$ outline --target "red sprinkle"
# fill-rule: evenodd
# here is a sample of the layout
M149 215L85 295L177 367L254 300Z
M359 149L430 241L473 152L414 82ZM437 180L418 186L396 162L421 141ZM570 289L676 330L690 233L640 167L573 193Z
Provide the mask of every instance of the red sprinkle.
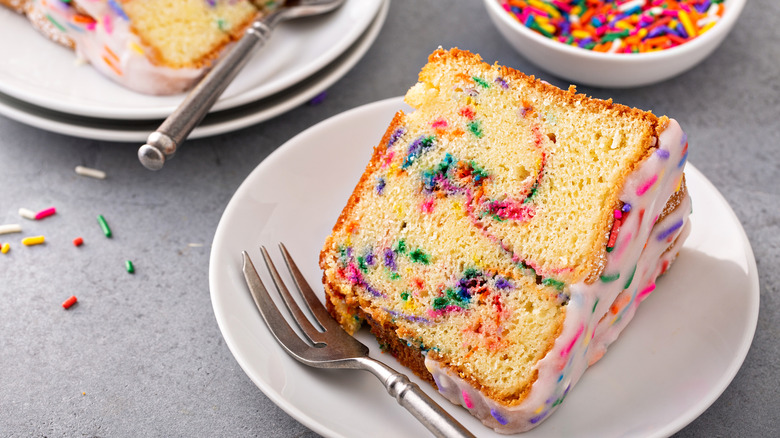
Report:
M68 309L72 306L77 302L77 297L74 295L70 297L67 300L62 303L63 308Z
M77 247L82 245L83 243L83 239L82 237L78 237L73 240L74 247L75 246Z
M38 220L54 215L56 212L56 208L52 207L47 209L39 211L35 216L35 219Z

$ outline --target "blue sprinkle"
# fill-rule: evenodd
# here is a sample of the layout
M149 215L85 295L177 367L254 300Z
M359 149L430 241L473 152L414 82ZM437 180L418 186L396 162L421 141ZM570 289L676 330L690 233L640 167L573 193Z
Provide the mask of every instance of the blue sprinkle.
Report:
M491 413L494 418L502 425L506 425L509 421L501 415L496 409L491 409Z
M126 21L129 21L129 17L126 14L122 8L116 1L117 0L108 0L108 4L115 13L119 16Z
M395 259L395 252L391 249L389 248L385 250L384 255L384 264L388 267L395 271L397 269L397 265Z
M657 239L659 241L661 241L665 239L673 233L683 225L683 220L681 219L671 227L668 229L658 234Z
M401 136L405 135L406 129L403 127L398 127L391 136L388 142L388 148L392 146L399 140Z
M327 97L327 92L323 91L317 95L308 102L309 105L314 106L321 104Z
M685 152L685 153L678 164L677 168L683 167L686 162L688 154L688 151Z

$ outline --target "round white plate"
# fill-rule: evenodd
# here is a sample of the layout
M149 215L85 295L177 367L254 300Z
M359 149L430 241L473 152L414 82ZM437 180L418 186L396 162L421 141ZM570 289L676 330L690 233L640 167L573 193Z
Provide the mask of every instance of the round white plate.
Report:
M169 96L151 96L133 92L118 85L87 65L77 63L73 52L38 34L23 17L4 8L0 8L0 41L16 43L0 45L0 92L20 100L57 111L78 115L108 119L150 119L167 117L183 99L184 94ZM277 28L268 43L255 54L215 104L213 111L232 108L270 96L296 84L329 64L350 47L367 30L384 0L349 0L338 10L323 16L285 22Z
M316 291L322 280L318 264L319 250L396 110L405 107L399 97L357 108L322 122L300 134L271 154L247 177L227 206L214 237L209 269L211 296L216 319L229 348L244 371L267 396L297 420L324 436L359 437L368 432L374 437L427 436L427 431L390 397L371 374L353 371L311 369L293 360L277 344L262 321L246 288L241 271L241 250L248 250L258 268L262 267L258 246L264 243L281 264L275 244L283 240ZM752 250L737 217L717 190L697 169L689 165L686 172L689 191L694 203L691 234L672 269L658 283L658 289L641 305L636 317L602 360L587 371L555 415L522 437L598 437L614 436L667 437L691 422L713 403L731 382L747 354L756 327L759 302L758 276ZM429 386L414 378L429 394L479 437L501 437L474 420L464 409L449 404ZM404 371L391 356L379 352L376 341L365 330L357 335L371 350L370 355Z
M363 56L372 45L379 33L386 18L390 0L382 0L382 6L364 35L351 47L329 65L297 84L270 97L238 107L208 114L201 124L194 129L188 138L201 138L233 131L264 121L281 114L310 100L344 76ZM124 142L144 142L149 134L158 128L162 120L116 120L89 118L50 110L30 104L0 93L0 114L25 124L53 132L91 139Z

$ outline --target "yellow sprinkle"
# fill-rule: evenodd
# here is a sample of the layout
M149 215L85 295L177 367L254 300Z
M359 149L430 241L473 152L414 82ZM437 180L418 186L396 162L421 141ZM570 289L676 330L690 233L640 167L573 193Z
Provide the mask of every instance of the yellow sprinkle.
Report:
M591 35L590 33L584 30L576 29L578 30L573 30L571 33L574 38L580 39L584 39L590 37Z
M615 27L625 30L631 30L635 27L629 23L625 21L620 21L616 23L615 22Z
M134 51L141 55L145 55L143 48L138 45L138 44L134 42L130 42L129 47Z
M545 405L540 405L535 411L534 413L537 414L541 413L545 407Z
M547 32L551 34L553 34L557 31L556 30L555 26L549 23L537 23L539 26Z
M711 21L703 27L701 29L699 35L700 33L700 35L709 30L717 23L715 21Z
M0 245L0 253L5 254L9 252L10 248L10 244L6 242L7 243L3 243L1 247Z
M41 235L37 236L27 237L22 240L22 244L26 245L24 246L29 246L36 245L44 243L45 239L45 237Z
M695 24L688 13L683 10L679 10L678 17L684 28L689 37L693 37L698 35L698 30Z

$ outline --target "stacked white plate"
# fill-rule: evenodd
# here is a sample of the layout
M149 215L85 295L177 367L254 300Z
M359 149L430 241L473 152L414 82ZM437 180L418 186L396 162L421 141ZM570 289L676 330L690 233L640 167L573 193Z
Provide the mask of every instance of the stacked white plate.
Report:
M148 96L125 89L104 77L89 65L77 63L73 52L56 44L37 33L22 16L0 7L0 41L15 41L19 44L0 44L0 59L6 60L0 65L0 114L20 122L46 130L91 139L134 142L143 141L183 100L184 94L172 96ZM204 137L232 131L267 120L311 100L346 74L362 57L375 40L386 18L390 0L348 0L341 8L327 15L283 23L274 33L265 47L258 51L226 90L202 123L191 133L190 138Z

